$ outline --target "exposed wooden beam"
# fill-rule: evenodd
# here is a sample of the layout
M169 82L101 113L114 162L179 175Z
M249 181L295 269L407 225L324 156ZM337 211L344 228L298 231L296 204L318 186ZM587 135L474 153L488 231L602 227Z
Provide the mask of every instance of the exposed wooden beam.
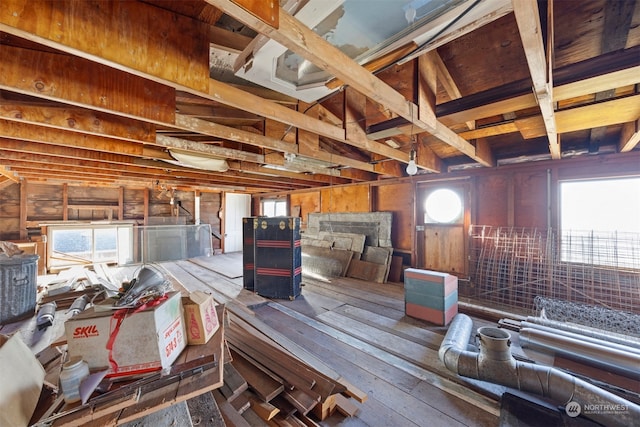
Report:
M222 173L217 173L188 168L165 162L114 153L107 153L75 148L61 147L53 147L47 144L34 142L26 143L10 139L0 138L0 157L6 161L16 161L49 164L59 164L70 170L81 168L112 172L117 176L125 177L133 173L144 174L148 173L161 174L168 178L178 176L204 183L238 184L239 183L258 186L261 177L257 177L250 174L232 170ZM332 181L321 176L308 176L303 174L287 175L277 171L269 184L270 188L274 183L306 187L313 183L324 182L328 185ZM280 180L277 176L285 176L288 178ZM150 151L145 148L145 155Z
M19 183L19 181L17 182L12 179L5 176L3 175L5 174L0 173L0 189L4 190L5 189L10 186L16 183ZM4 169L4 166L0 168Z
M172 122L175 111L175 89L171 87L146 79L134 76L126 72L104 66L83 58L31 50L0 44L0 88L54 101L63 100L64 102L105 112L116 111L127 117L140 118L158 122ZM33 72L34 63L37 64L38 73ZM98 74L101 78L95 79Z
M546 55L542 35L542 31L537 0L513 0L514 12L533 84L533 90L544 121L552 158L561 159L561 153L555 117L553 97L553 84L551 72L551 66Z
M111 2L91 1L3 0L0 4L0 30L57 49L64 46L63 50L82 58L111 66L129 73L162 82L173 82L177 85L200 92L207 92L209 80L209 24L143 2L133 1L117 1ZM144 86L127 84L131 75L117 81L124 88L141 90ZM66 73L76 75L77 69L67 69ZM95 74L85 76L91 80L95 80ZM32 19L37 12L38 20Z
M557 112L558 130L563 133L603 126L619 124L636 120L640 117L640 95L633 95L580 107L565 110Z
M640 142L640 119L631 122L625 123L623 126L619 148L619 152L626 152L630 151L636 147Z
M10 168L4 165L0 165L0 175L4 176L4 177L13 182L18 183L21 181L19 179L16 175L14 171L10 170ZM0 156L0 161L2 161L2 159Z
M631 95L591 104L560 110L555 113L558 132L563 133L620 124L629 122L631 126L640 115L640 95ZM516 132L520 132L525 139L537 138L545 135L546 131L542 117L536 114L535 116L523 117L506 122L480 128L470 131L461 132L462 136L469 139L483 138Z
M247 46L251 42L252 38L243 35L236 32L229 31L219 27L212 25L209 28L209 40L211 45L220 49L233 53L241 53Z
M436 66L437 76L438 80L451 100L462 98L462 94L441 57L436 50L433 51L433 60ZM466 123L469 130L475 129L475 121L468 121ZM466 139L472 139L462 136Z
M270 149L285 153L294 150L294 154L299 154L296 146L292 148L291 144L280 140L230 127L199 119L177 114L174 126L178 128L202 134L230 140ZM373 171L371 165L344 157L322 152L318 152L316 158L326 161L369 171ZM309 120L321 121L309 117ZM344 131L340 130L340 133L344 135ZM305 115L296 112L297 115Z
M99 136L82 134L70 131L34 125L27 123L19 123L0 119L0 136L3 137L25 141L44 142L54 145L83 148L110 153L113 152L138 156L143 155L143 145L141 144Z
M128 141L143 142L155 142L155 126L147 122L136 120L92 110L68 106L53 106L33 105L0 99L0 117L7 120L66 130Z
M79 56L71 60L78 62L86 58L117 69L131 73L109 79L115 82L131 81L132 74L165 85L164 90L171 90L172 96L166 104L173 105L176 89L188 92L300 128L404 162L408 162L408 154L374 141L367 142L363 148L363 143L346 140L343 129L312 119L283 106L243 91L232 86L208 78L208 62L206 58L200 63L200 46L183 40L184 35L176 34L186 23L183 17L175 19L165 11L157 15L154 7L117 11L118 16L130 18L124 22L101 28L96 22L102 22L104 10L93 11L89 2L81 2L75 7L70 7L68 2L60 2L61 7L53 12L51 3L43 0L9 0L0 4L0 30ZM172 120L158 120L151 117L137 117L133 111L122 111L131 97L112 97L123 104L106 107L100 105L101 98L91 99L79 98L77 94L56 93L54 97L35 90L31 86L15 79L0 88L30 94L37 97L61 101L89 108L120 113L128 117L145 118L155 123L170 124ZM179 22L178 28L167 32L162 44L167 45L158 52L156 47L148 51L132 51L120 48L101 57L102 50L85 41L89 32L97 39L112 37L123 46L145 46L152 41L144 38L158 35L155 30L137 22L143 17L146 23L152 17ZM42 11L42 19L39 26L32 28L22 16L25 5ZM60 38L50 30L58 26L52 17L59 15L61 20L73 22L78 14L82 26L69 25L65 30L65 38ZM101 75L108 71L86 60L82 66L88 68L87 76ZM209 30L195 21L186 33L196 39L203 38L193 33L205 34ZM68 88L75 87L73 82L58 81L58 87ZM206 65L206 86L202 81L202 70L199 65ZM28 69L23 73L15 71L11 76L30 75L32 70ZM167 64L168 70L158 68L158 58L164 58L163 67ZM143 93L158 93L144 85L140 86ZM181 65L179 73L172 69L178 61ZM127 30L119 34L113 32L120 27ZM187 52L183 51L183 43L188 46ZM473 146L467 145L470 155ZM23 60L23 65L34 62ZM158 57L149 57L155 51ZM112 42L104 42L110 47ZM58 77L61 81L66 75ZM441 132L451 133L448 129Z
M163 147L184 150L192 152L205 154L221 158L245 161L257 163L265 163L265 159L263 155L240 150L236 150L218 146L191 141L185 139L172 137L161 135L157 135L155 143Z
M491 165L487 160L477 157L474 146L460 137L438 121L434 127L419 119L417 112L418 108L414 103L406 100L404 96L368 71L338 49L331 45L299 21L282 9L280 11L280 27L275 29L265 24L228 0L207 0L207 2L219 8L235 18L300 55L325 70L374 101L383 105L393 112L412 122L415 126L428 132L482 164L487 166ZM399 160L408 161L408 154Z

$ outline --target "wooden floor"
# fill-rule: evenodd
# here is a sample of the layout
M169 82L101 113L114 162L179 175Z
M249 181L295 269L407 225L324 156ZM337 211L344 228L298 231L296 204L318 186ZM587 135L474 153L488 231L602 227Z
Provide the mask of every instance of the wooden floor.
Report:
M242 254L235 253L175 262L166 262L159 264L189 291L198 290L210 291L221 302L236 301L250 308L257 318L315 355L357 387L367 393L369 400L359 405L360 409L355 417L335 416L323 421L324 426L499 426L499 404L496 398L501 389L471 380L465 380L449 372L438 359L437 352L445 329L404 315L404 292L401 284L374 284L358 280L342 278L326 282L304 278L301 296L293 300L268 300L242 289ZM488 323L476 320L476 328Z

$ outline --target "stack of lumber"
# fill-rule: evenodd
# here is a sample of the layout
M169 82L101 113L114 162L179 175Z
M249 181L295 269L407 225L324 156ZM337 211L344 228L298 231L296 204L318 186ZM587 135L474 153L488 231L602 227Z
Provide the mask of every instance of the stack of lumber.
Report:
M366 401L366 394L352 386L320 361L309 354L300 354L301 348L294 349L305 361L291 353L286 347L294 344L258 320L248 312L231 304L226 329L226 336L231 362L224 366L224 385L213 395L228 426L269 425L314 426L337 411L344 416L354 416L358 409L356 401L362 402ZM242 419L237 418L238 413L243 415ZM256 415L260 421L255 420Z
M391 266L393 251L393 247L382 247L365 245L366 235L347 233L335 233L321 232L317 235L304 234L302 238L302 262L303 274L310 274L317 277L327 278L336 277L347 277L379 283L387 283Z

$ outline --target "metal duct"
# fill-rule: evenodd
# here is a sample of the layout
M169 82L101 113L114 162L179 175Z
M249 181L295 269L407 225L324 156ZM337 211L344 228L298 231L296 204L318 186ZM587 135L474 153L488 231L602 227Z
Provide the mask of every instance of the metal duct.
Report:
M568 337L600 345L604 347L607 347L633 353L640 355L640 346L632 345L635 343L629 342L629 345L601 339L591 336L565 330L563 330L526 321L522 321L520 324L521 329L528 328L536 329L548 332L554 334Z
M583 411L584 416L604 425L626 427L634 424L640 417L640 406L557 369L515 360L510 351L510 334L505 330L493 327L483 327L478 329L480 352L468 351L467 349L473 326L471 318L463 314L457 314L453 320L443 340L439 350L439 357L448 369L459 375L495 383L552 399L560 405L565 406L571 403L579 404L582 409L597 408L603 410Z
M574 333L599 339L606 341L633 347L640 349L640 339L636 337L628 335L624 335L609 331L605 331L593 328L587 326L553 320L540 317L526 316L526 322L536 324Z
M591 342L573 337L565 336L533 328L522 328L519 332L519 342L522 347L539 350L553 354L559 354L573 360L581 361L587 364L623 374L640 380L640 354Z

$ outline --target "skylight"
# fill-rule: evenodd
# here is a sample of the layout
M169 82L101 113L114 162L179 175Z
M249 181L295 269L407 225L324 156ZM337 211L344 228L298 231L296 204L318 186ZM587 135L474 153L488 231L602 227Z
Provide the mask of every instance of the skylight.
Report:
M312 29L327 41L360 64L366 63L382 50L406 36L415 29L423 26L441 14L463 2L464 0L352 0L344 0L328 16ZM275 76L299 87L310 84L323 83L332 76L288 49L277 58L277 62Z

